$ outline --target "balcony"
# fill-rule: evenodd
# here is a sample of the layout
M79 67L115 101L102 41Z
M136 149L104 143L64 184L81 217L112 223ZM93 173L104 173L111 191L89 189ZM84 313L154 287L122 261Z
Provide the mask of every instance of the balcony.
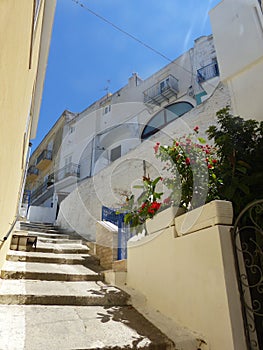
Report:
M197 71L197 77L198 83L201 83L213 78L217 76L219 76L219 72L218 63L216 62L214 62L198 70Z
M53 196L54 190L59 191L63 190L65 193L69 193L66 188L76 184L76 178L79 178L80 174L80 167L78 164L70 163L53 173L49 175L47 179L34 190L32 192L31 197L31 201L33 205L40 205L49 198Z
M36 163L36 167L41 170L45 169L51 162L52 160L52 151L48 150L44 150L38 157Z
M27 178L29 181L33 181L38 177L39 173L39 169L34 166L30 166L28 169L27 174Z
M144 103L148 104L161 105L164 101L169 102L172 97L177 97L177 95L179 91L178 85L178 81L174 76L170 75L163 80L162 81L155 84L151 87L144 91Z
M54 173L55 181L57 182L62 180L66 178L71 176L75 177L79 177L80 175L80 167L78 164L70 163L66 165L65 166Z

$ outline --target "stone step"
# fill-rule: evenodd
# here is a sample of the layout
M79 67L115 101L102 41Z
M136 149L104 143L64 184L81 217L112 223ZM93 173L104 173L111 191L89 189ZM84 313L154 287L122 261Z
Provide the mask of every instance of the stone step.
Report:
M57 228L59 227L55 225L50 223L51 224L45 223L47 224L43 223L39 223L35 222L37 223L31 222L20 222L20 228L21 226L26 227L32 227L49 228Z
M38 242L48 243L61 244L76 244L80 245L82 244L82 240L71 239L67 238L56 238L42 237L38 237Z
M34 262L44 263L67 264L75 264L79 265L83 264L83 265L87 266L87 264L95 265L99 265L99 259L95 256L87 254L62 254L56 253L34 252L29 252L21 251L9 250L5 259L9 261Z
M99 273L82 265L74 265L46 263L16 262L10 261L6 261L3 266L1 272L1 279L33 279L37 280L58 281L95 281L102 280L102 275Z
M39 225L25 224L20 223L20 229L23 230L39 232L50 233L63 233L58 227L50 226Z
M94 282L90 281L86 282L72 282L50 281L26 280L0 280L0 304L13 304L26 305L30 304L47 305L66 305L89 306L120 306L127 305L129 298L128 294L114 287L106 285L102 282Z
M60 233L61 234L55 233L48 233L35 231L25 230L16 230L13 232L17 235L22 235L26 234L33 235L38 237L51 238L57 238L70 239L70 236L68 234Z
M37 247L34 251L41 252L61 253L74 254L86 254L89 252L89 248L85 245L81 244L74 244L70 243L62 244L57 244L45 242L37 242Z
M1 349L6 350L12 349L21 350L70 350L74 349L91 350L119 350L140 349L163 350L174 349L173 343L166 338L161 332L134 309L129 306L104 307L100 306L54 306L32 305L0 305L0 311Z

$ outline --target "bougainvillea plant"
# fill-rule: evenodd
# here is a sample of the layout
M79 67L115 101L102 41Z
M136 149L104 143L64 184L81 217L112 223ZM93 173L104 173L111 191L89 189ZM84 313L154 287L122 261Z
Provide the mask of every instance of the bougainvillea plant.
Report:
M156 187L159 181L163 181L161 177L158 177L152 181L148 175L148 177L144 176L143 179L143 185L139 186L135 186L136 188L140 188L144 191L142 193L136 201L134 195L128 196L126 197L126 201L122 207L122 211L126 213L124 217L124 222L132 227L136 227L144 224L146 220L153 217L161 207L161 202L159 201L163 193L159 192L156 192Z
M163 201L168 204L169 202L179 207L190 209L201 206L205 203L218 198L218 188L222 185L222 181L216 174L215 169L218 163L217 152L216 148L208 144L204 138L198 136L200 127L196 126L191 134L183 136L174 140L171 145L162 145L158 142L154 147L155 156L165 163L163 170L171 174L163 180L164 185L170 190L170 196Z

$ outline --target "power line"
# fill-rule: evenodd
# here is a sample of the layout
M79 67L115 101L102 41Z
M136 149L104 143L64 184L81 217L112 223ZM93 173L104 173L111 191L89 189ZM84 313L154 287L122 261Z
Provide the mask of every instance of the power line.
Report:
M161 52L147 44L138 38L121 28L106 18L96 12L92 10L88 7L79 1L77 0L71 0L75 3L101 20L108 24L120 32L129 37L143 46L152 51L166 60L170 63L174 62L167 56Z
M83 9L101 20L111 26L118 31L127 36L141 45L163 58L170 63L174 64L180 68L194 77L197 78L197 74L183 66L179 64L158 50L149 45L132 34L131 34L112 22L103 16L92 10L86 5L84 5L81 1L77 0L70 0L73 2L78 5ZM207 84L213 88L215 88L215 87L212 83L206 82ZM205 91L202 86L198 83L198 84L203 91ZM227 93L220 91L224 94L226 94Z

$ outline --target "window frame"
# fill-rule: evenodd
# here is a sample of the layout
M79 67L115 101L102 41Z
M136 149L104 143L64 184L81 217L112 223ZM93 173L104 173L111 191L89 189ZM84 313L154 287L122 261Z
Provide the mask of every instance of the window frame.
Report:
M172 104L165 107L154 115L147 123L143 129L142 133L141 134L141 140L143 141L147 139L158 132L166 126L170 124L172 122L184 115L186 113L187 113L195 107L189 102L187 101L181 101ZM176 105L180 105L181 104L186 104L190 106L189 110L186 111L178 115L173 119L172 119L169 121L167 121L167 111L169 111L169 107ZM163 113L164 115L164 124L163 124L158 128L156 128L152 127L153 130L146 133L144 132L152 125L150 125L152 121L153 120L158 117L160 113Z

